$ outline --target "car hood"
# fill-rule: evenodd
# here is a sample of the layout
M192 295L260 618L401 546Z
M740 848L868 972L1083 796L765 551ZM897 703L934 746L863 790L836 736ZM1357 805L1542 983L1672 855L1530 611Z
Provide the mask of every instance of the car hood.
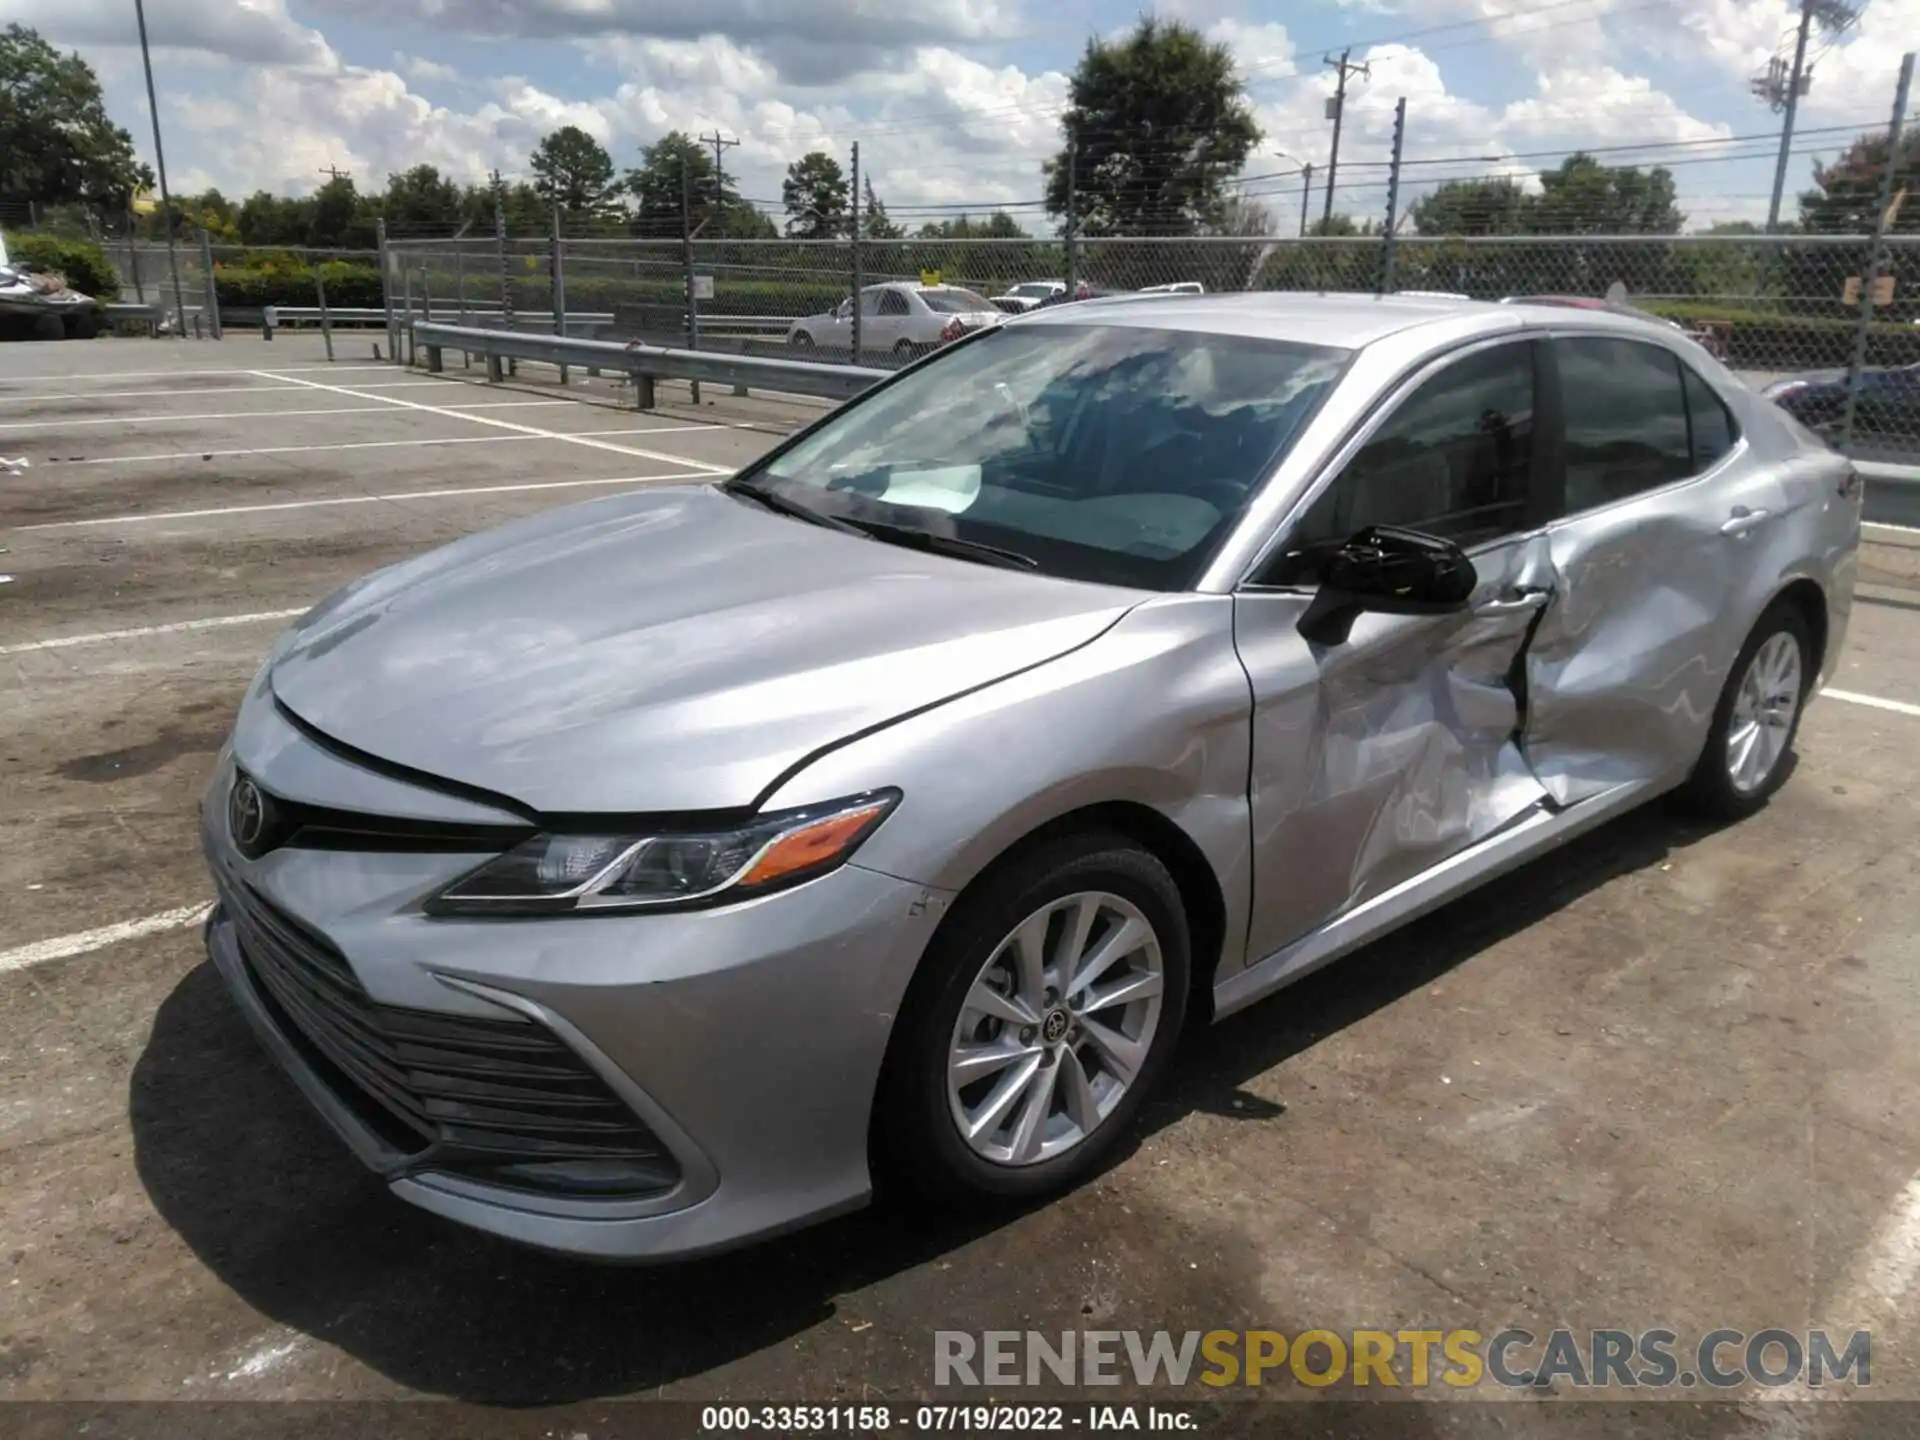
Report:
M315 730L371 757L503 796L540 813L669 812L750 807L782 774L821 748L1058 656L1092 640L1143 597L1132 591L1042 577L924 553L820 528L702 485L655 489L565 508L500 527L372 575L327 599L281 640L270 676L278 702Z

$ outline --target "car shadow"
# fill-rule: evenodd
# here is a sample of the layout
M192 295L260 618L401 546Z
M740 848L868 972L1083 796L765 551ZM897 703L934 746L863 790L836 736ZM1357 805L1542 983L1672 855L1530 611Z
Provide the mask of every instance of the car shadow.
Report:
M984 1260L942 1261L1028 1213L1014 1208L967 1217L929 1212L886 1198L867 1211L739 1252L675 1266L634 1269L597 1266L522 1249L438 1220L399 1201L351 1158L259 1048L209 964L191 971L161 1004L130 1081L129 1110L138 1173L157 1210L216 1277L259 1313L343 1351L385 1377L418 1391L492 1405L547 1405L650 1392L784 1344L786 1365L806 1365L806 1345L826 1350L844 1342L803 1338L838 1312L841 1297L912 1271L909 1329L976 1321L977 1329L1051 1311L1083 1278L1047 1239ZM1151 1107L1115 1164L1155 1131L1198 1109L1254 1120L1278 1108L1238 1087L1329 1034L1362 1019L1617 875L1645 866L1708 833L1654 809L1618 820L1420 923L1417 942L1408 932L1378 943L1288 990L1285 1005L1259 1005L1191 1038L1165 1098ZM1136 1216L1134 1235L1107 1236L1131 1254L1157 1301L1189 1283L1207 1287L1192 1303L1210 1314L1260 1316L1262 1301L1247 1291L1244 1237L1199 1232L1176 1216ZM921 1390L929 1380L928 1340L914 1338L912 1360L895 1356L886 1372L855 1377L896 1392ZM965 1295L959 1275L982 1264L1025 1271L1026 1294ZM1206 1270L1194 1276L1163 1255L1209 1254ZM1158 1325L1163 1320L1118 1314L1104 1323ZM1095 1206L1083 1190L1055 1204ZM1293 1319L1266 1314L1250 1323L1273 1324Z

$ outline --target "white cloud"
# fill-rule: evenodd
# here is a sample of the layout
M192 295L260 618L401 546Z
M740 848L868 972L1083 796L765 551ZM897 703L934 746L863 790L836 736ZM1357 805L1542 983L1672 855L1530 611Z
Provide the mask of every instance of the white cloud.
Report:
M461 82L462 77L454 67L422 57L395 52L393 59L395 65L410 79L423 82L449 84Z
M285 0L168 0L145 7L151 48L223 57L253 64L325 69L338 63L337 57L320 32L295 22L287 11ZM120 0L9 0L6 18L39 30L65 46L86 49L138 47L139 37L132 6Z

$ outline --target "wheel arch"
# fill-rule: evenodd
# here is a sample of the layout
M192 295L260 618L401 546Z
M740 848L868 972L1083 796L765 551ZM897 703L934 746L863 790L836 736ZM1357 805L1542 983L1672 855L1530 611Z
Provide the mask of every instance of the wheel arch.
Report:
M1798 612L1806 624L1814 651L1807 668L1807 683L1811 685L1815 676L1822 675L1827 658L1830 629L1828 595L1818 582L1808 576L1800 575L1789 580L1776 591L1762 611L1762 615L1781 605L1790 606Z

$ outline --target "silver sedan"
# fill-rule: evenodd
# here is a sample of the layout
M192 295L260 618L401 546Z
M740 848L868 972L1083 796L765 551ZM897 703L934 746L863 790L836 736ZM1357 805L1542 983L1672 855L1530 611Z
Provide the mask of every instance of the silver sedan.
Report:
M1730 820L1753 813L1785 779L1801 710L1842 649L1854 580L1862 485L1849 465L1672 328L1613 313L1411 298L1224 295L1082 302L984 330L875 387L723 483L650 489L536 515L368 576L327 599L279 639L251 686L203 800L203 838L220 898L206 940L235 1001L312 1104L399 1196L456 1221L549 1249L631 1261L711 1252L860 1206L880 1173L947 1203L982 1204L1061 1190L1112 1158L1167 1069L1179 1031L1229 1014L1569 838L1669 792Z

